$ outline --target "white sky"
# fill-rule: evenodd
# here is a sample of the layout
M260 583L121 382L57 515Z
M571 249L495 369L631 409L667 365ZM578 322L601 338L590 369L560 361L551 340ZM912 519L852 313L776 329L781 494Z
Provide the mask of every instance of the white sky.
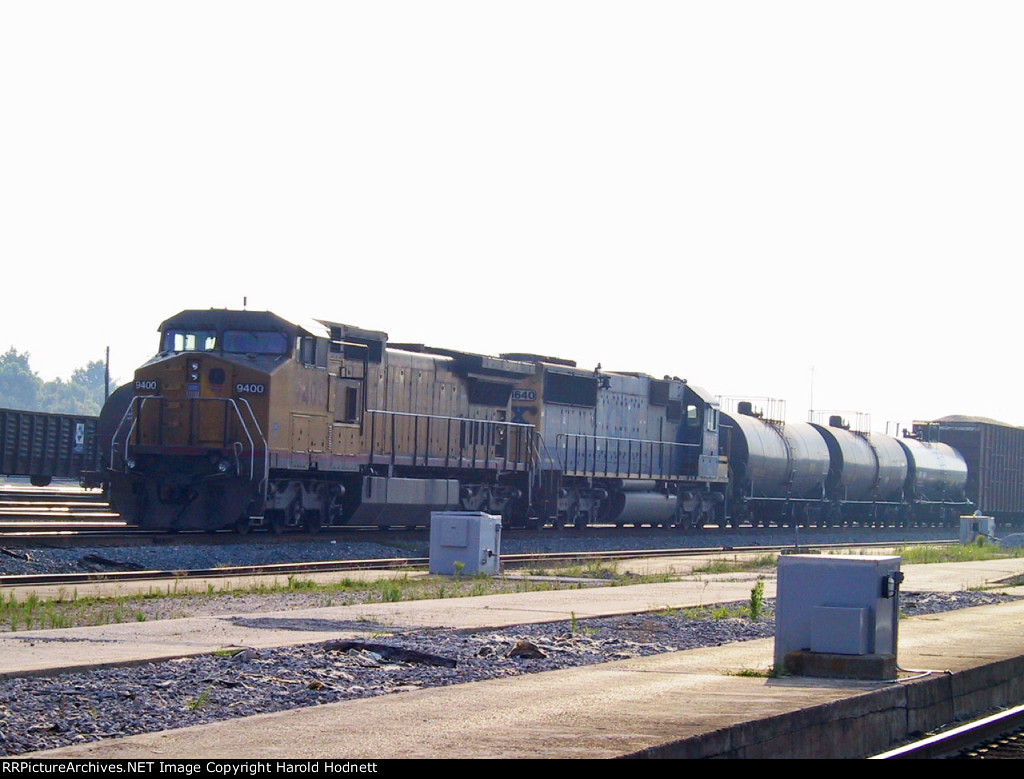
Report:
M156 349L158 323L181 309L242 306L298 317L321 317L387 331L395 339L482 352L532 351L575 359L583 366L679 375L718 394L784 397L792 420L804 419L812 394L815 407L870 412L875 426L965 412L1024 425L1019 349L1024 200L1024 6L1017 2L598 2L445 0L334 2L18 2L0 2L0 246L5 292L0 310L0 348L26 349L42 378L64 377L111 347L112 374L123 383Z

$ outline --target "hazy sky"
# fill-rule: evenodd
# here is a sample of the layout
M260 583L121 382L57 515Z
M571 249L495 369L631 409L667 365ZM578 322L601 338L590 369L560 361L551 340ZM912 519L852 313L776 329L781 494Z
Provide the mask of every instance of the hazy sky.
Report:
M871 413L875 426L964 412L1023 425L1019 265L1024 251L1024 6L1017 2L598 2L377 1L349 2L10 2L0 2L0 252L4 267L0 346L27 350L43 379L62 377L111 348L112 372L123 383L156 349L158 323L181 309L248 306L296 317L321 317L387 331L395 339L482 352L530 351L576 359L582 366L678 375L719 394L784 397L791 419L804 419L812 396L815 407Z

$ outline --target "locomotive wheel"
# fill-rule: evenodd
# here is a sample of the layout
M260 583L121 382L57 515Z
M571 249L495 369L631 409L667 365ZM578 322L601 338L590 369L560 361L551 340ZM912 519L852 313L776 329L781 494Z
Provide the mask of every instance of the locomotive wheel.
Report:
M235 531L241 536L248 535L251 529L251 525L249 517L244 514L236 520L234 527Z
M302 520L303 528L307 533L314 534L319 533L322 528L322 520L320 511L317 510L305 511Z

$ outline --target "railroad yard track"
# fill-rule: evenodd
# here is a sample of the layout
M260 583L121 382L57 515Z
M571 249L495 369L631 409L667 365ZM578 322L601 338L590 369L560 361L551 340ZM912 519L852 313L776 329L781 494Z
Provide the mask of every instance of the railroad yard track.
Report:
M62 489L47 488L35 489L0 489L0 540L16 543L46 535L89 536L88 542L107 536L114 538L175 538L185 542L208 539L215 536L236 538L240 535L231 529L214 533L195 531L178 533L156 532L140 529L124 521L107 500L98 492L66 487ZM737 528L710 526L702 530L663 529L645 524L631 524L627 522L622 526L607 524L594 524L578 530L571 529L559 531L549 528L540 531L524 530L511 531L517 535L548 534L558 532L592 532L614 528L622 533L643 532L663 532L681 537L738 531L751 533L787 531L794 532L832 530L832 526L795 527L774 524L763 527L742 526ZM846 532L856 535L868 534L880 529L915 531L914 527L854 525L841 528ZM336 533L341 534L375 532L386 532L375 526L340 526L320 529L320 533ZM405 528L402 532L424 532L420 529ZM277 535L268 530L263 536ZM922 525L920 529L930 529L931 525Z
M1024 759L1024 705L1013 707L928 737L876 756L875 759L929 759L950 758L973 759Z
M123 582L158 579L177 580L242 576L311 576L321 572L376 570L423 571L429 562L423 554L427 533L407 530L327 532L319 534L261 534L242 539L234 533L157 535L133 535L121 550L100 551L112 558L111 565L145 559L151 549L179 566L173 570L165 563L160 570L105 571L0 575L0 587L7 591L19 586L56 585L69 591L86 582ZM514 552L502 551L502 563L510 572L517 568L551 570L561 563L577 564L584 570L599 563L638 558L755 555L780 551L818 551L940 543L934 539L916 541L908 536L896 541L874 528L857 529L856 540L827 540L828 534L780 529L705 532L684 534L676 530L649 528L635 529L590 528L578 531L522 533L510 532L503 539ZM227 563L248 558L234 557L260 547L283 560L291 557L293 561L258 565L189 566L182 550L203 547L204 543ZM9 555L43 556L44 550L31 547L72 547L63 550L71 560L85 556L90 540L94 543L98 536L86 534L69 542L55 537L26 538L25 552L10 548ZM362 553L358 558L309 561L297 557L303 549L318 548L326 553L360 553L379 545L398 553L392 557L373 557ZM150 674L126 668L114 687L131 689L150 683ZM179 726L182 706L169 710L159 729ZM98 696L109 694L110 682L81 682ZM17 750L36 748L51 742L26 740ZM431 633L428 647L435 652L442 638ZM166 698L171 681L160 679L160 694ZM295 665L285 665L275 678L294 673ZM128 733L128 723L113 727L112 733ZM293 656L282 651L282 662L297 663ZM520 552L529 547L560 551ZM724 625L709 624L707 630L725 629ZM84 723L91 709L86 705L81 718ZM623 548L631 543L648 545L643 548ZM183 664L174 667L174 677L180 676ZM0 548L8 545L8 538L0 538ZM602 544L609 548L602 549L583 548ZM229 694L218 688L218 697ZM936 532L951 536L952 530ZM776 543L768 542L774 532ZM249 702L240 694L238 701Z
M288 575L306 575L350 571L425 570L429 564L429 558L424 557L391 558L290 562L261 565L220 566L213 568L176 570L115 570L74 573L0 575L0 587L14 587L34 585L74 585L96 582L114 583L147 580L177 580ZM850 549L891 548L892 542L816 544L795 548L791 545L774 545L593 551L573 551L549 553L502 554L502 563L506 570L567 564L593 565L646 558L691 557L722 555L762 554L787 551L794 552L840 551ZM933 542L910 542L906 545L946 543Z

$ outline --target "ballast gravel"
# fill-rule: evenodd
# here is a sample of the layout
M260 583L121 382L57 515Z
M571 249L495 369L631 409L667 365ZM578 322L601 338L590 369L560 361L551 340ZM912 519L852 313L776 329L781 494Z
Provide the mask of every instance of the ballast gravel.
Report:
M29 549L0 546L0 576L128 570L189 570L303 561L321 561L359 559L426 558L429 554L429 538L424 531L399 531L374 535L374 541L359 540L359 533L277 537L259 533L242 540L230 533L206 543L172 543L170 535L165 542L139 546L87 547L36 546ZM736 548L757 545L784 546L865 541L890 543L896 546L911 541L952 540L956 535L949 529L864 529L853 533L837 530L735 530L683 533L673 530L627 529L616 530L590 529L580 532L504 533L501 539L501 554L579 552L681 548Z
M48 677L13 678L0 682L0 755L15 755L102 739L208 723L219 720L424 688L491 679L772 636L774 629L773 603L769 601L759 619L696 617L691 613L669 612L521 626L502 630L467 633L430 630L390 634L384 629L365 642L332 641L268 650L245 649L228 653ZM910 616L1003 601L1008 597L979 592L903 594L903 611Z
M693 613L671 612L532 625L471 633L430 630L391 634L384 626L363 644L328 642L268 650L243 649L237 652L54 676L0 679L0 755L15 755L86 742L207 723L213 721L422 688L491 679L772 636L774 629L773 603L768 602L760 619L696 617ZM429 550L424 534L398 533L385 540L366 541L345 537L290 540L250 538L243 543L176 544L130 547L0 549L0 575L128 569L192 569L311 560L426 557ZM588 533L503 537L502 554L672 547L661 532ZM1006 599L986 593L920 594L901 593L903 611L910 615L981 605ZM741 532L680 537L678 546L707 547L746 546L751 537ZM761 536L759 543L829 543L842 539L840 533L802 534L800 538ZM276 610L312 605L308 602L292 603L293 592L260 597L260 609ZM921 534L893 531L891 538L871 538L896 543Z

